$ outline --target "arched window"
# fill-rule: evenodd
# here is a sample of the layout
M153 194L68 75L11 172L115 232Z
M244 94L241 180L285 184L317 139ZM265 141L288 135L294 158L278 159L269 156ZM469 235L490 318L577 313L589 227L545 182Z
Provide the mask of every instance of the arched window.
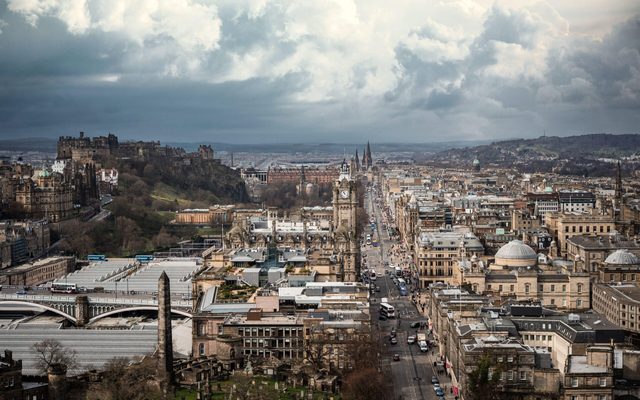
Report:
M580 294L582 293L582 286L584 286L580 283L578 284L577 285L577 293Z
M205 348L204 343L200 343L199 346L199 354L200 356L204 356L205 354Z
M525 293L528 294L530 293L530 285L531 284L527 283L525 285Z

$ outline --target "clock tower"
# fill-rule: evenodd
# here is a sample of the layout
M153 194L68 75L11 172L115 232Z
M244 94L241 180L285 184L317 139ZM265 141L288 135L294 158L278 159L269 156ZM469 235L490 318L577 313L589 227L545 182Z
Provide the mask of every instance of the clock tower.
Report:
M333 192L333 222L332 222L337 248L342 265L341 268L341 277L344 282L356 282L360 270L360 247L358 242L357 223L357 210L358 200L357 185L354 179L351 177L349 164L344 160L341 165L339 179L334 183Z

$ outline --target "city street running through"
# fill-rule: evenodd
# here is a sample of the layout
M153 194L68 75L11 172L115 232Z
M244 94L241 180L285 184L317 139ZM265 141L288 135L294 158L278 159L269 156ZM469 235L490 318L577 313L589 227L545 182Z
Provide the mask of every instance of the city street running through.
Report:
M368 214L375 222L371 245L363 244L363 265L376 272L376 279L369 282L379 287L379 291L372 291L371 312L374 335L378 336L380 342L382 370L392 384L394 399L410 400L415 399L428 399L432 400L443 399L437 396L432 381L433 376L437 377L445 394L445 399L455 399L450 391L450 381L444 374L438 375L434 367L437 356L432 348L423 353L417 343L408 344L408 337L421 333L426 334L428 330L424 323L422 328L411 328L413 322L426 322L427 318L420 313L411 299L411 291L408 296L402 296L392 277L395 273L394 267L401 264L403 256L406 260L406 253L396 258L390 250L398 242L391 238L387 229L391 222L383 218L382 200L375 188L369 190L365 201ZM395 308L396 319L379 320L380 301L384 298ZM395 327L397 344L391 344L392 331ZM413 279L408 288L412 288L417 280ZM400 360L394 361L394 355L398 355Z

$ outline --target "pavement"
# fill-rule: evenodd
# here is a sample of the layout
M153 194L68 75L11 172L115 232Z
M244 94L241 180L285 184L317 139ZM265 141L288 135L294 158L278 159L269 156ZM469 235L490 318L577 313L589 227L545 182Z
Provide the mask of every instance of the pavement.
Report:
M411 300L411 296L400 296L399 291L391 277L395 272L384 264L411 266L410 255L398 248L395 256L388 254L391 247L399 243L389 237L387 230L382 229L383 219L382 212L376 199L370 193L365 202L369 215L376 219L376 230L372 236L373 241L379 243L378 247L364 245L362 251L368 267L375 270L378 277L374 283L380 287L380 292L376 292L371 296L375 299L371 304L371 314L373 319L374 332L379 337L382 355L382 371L390 377L395 398L399 400L420 399L426 399L437 400L434 387L431 382L432 375L438 377L440 384L445 392L445 399L455 399L450 390L452 384L446 374L438 375L434 367L434 363L438 357L434 350L425 353L421 352L417 344L407 344L407 337L416 334L417 330L410 327L411 322L420 321L426 321L425 315L421 314ZM380 298L387 297L389 303L396 309L397 318L384 321L378 321ZM392 328L396 328L398 344L392 345L390 341ZM393 354L399 354L400 361L393 361ZM412 279L412 285L416 284L418 280ZM424 329L419 332L427 333Z

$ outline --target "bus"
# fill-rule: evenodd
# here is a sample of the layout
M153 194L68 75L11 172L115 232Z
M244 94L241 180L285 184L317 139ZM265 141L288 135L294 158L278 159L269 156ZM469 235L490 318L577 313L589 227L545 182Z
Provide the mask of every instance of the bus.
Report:
M106 256L104 255L100 255L95 254L91 255L88 255L87 258L88 261L106 261Z
M136 255L135 257L136 261L140 262L141 263L147 263L153 260L155 256L151 255Z
M386 317L387 318L395 318L395 311L394 307L389 304L385 302L380 304L380 314Z
M51 286L50 291L53 293L65 293L70 294L77 293L77 284L75 283L62 283L54 282Z

